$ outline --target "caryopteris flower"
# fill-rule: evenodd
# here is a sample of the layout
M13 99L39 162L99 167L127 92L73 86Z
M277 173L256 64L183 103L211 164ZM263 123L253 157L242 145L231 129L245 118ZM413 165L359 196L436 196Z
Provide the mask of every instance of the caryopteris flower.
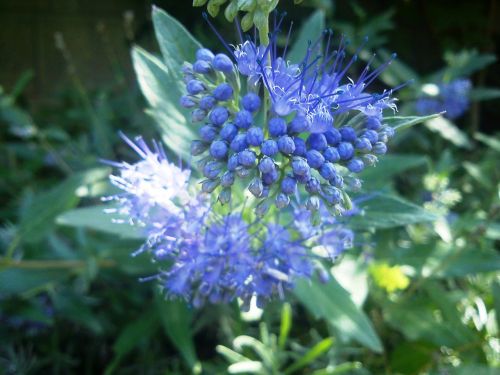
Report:
M415 108L418 114L423 115L428 115L434 113L446 111L445 112L444 116L453 119L460 117L466 112L469 107L469 94L472 87L472 82L468 79L456 79L448 83L442 83L438 85L434 84L427 84L422 87L422 90L425 95L416 101Z
M167 296L185 299L197 307L207 303L228 302L240 297L246 307L255 295L260 306L276 295L283 296L284 292L292 287L298 277L311 277L315 270L325 273L317 259L332 256L312 253L313 246L330 246L338 256L352 240L352 232L341 227L332 216L316 226L311 223L309 211L296 207L295 220L287 225L264 223L260 220L244 219L242 213L220 213L211 205L208 195L189 185L190 172L169 162L162 148L154 141L152 150L140 137L133 142L123 135L124 139L142 159L135 164L107 162L117 168L120 173L111 176L111 182L124 192L105 198L105 200L115 202L115 208L107 210L125 216L128 222L141 228L146 241L134 255L147 251L162 268L153 278L159 281Z
M372 71L369 62L355 80L346 76L358 57L346 58L346 40L342 35L336 49L332 31L325 31L319 39L309 43L305 55L300 62L287 61L287 44L278 54L277 36L283 21L283 16L276 24L268 45L259 45L257 40L246 39L241 35L241 44L231 47L221 39L230 54L215 54L204 48L197 51L195 62L184 66L187 95L182 97L180 102L184 107L193 109L193 122L202 122L199 132L200 139L193 142L191 151L194 156L200 156L199 166L206 178L205 191L225 192L219 199L224 204L235 186L246 184L250 193L262 202L260 213L272 202L280 209L285 208L301 194L306 200L308 209L316 210L320 201L338 213L349 208L348 189L358 189L362 183L354 176L377 162L377 155L386 154L388 139L395 133L384 121L384 109L396 110L395 101L390 95L397 88L378 94L369 93L368 87L391 62L393 58ZM264 101L270 101L269 108L262 106ZM241 85L241 77L246 79L246 85Z

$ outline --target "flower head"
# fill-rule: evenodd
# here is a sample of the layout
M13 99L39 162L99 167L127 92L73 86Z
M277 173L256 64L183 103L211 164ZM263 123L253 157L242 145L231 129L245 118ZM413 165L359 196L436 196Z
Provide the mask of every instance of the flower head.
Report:
M184 66L187 95L181 99L181 105L192 109L193 119L204 123L199 130L200 139L193 143L192 154L201 157L200 166L206 179L204 191L219 193L219 202L226 203L230 200L232 190L241 180L255 198L264 202L259 207L258 213L265 213L271 202L281 210L289 205L305 192L308 209L317 209L319 200L341 212L349 208L347 190L359 188L361 181L352 176L377 163L377 156L387 152L386 142L395 132L384 123L384 109L395 109L395 100L390 96L395 89L376 94L368 92L370 85L382 71L390 65L393 58L372 71L367 64L355 81L347 76L349 70L356 61L358 56L347 59L345 38L341 37L336 49L332 31L325 31L317 41L310 43L301 61L290 62L287 58L287 45L280 54L276 41L283 19L276 22L276 29L270 36L270 44L264 45L255 40L241 38L241 43L232 48L224 42L229 54L215 54L203 48L197 52L195 62ZM261 121L264 100L270 100L270 109L264 114L265 122ZM247 78L246 92L242 91L240 78Z
M430 90L424 90L426 95L417 100L415 104L416 112L422 115L426 115L446 111L444 116L453 119L460 117L466 112L469 106L469 94L472 87L472 82L468 79L456 79L448 83L440 83L439 85L429 84L425 86L433 88Z

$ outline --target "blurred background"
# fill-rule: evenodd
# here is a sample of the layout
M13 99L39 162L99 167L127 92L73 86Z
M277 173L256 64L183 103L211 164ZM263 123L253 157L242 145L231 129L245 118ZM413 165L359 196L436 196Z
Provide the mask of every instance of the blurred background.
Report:
M301 374L498 374L500 363L500 341L498 333L500 314L499 254L500 224L499 180L500 66L496 60L500 38L500 6L498 0L466 1L353 1L307 0L298 5L282 0L279 6L298 27L319 13L326 26L349 36L354 50L365 35L370 38L360 57L366 61L374 50L381 58L397 51L398 59L376 85L380 90L414 78L415 83L400 92L400 115L416 115L448 109L448 115L407 130L396 138L387 164L381 164L382 175L366 175L376 189L393 191L443 217L438 222L381 229L350 251L333 272L355 302L356 311L370 322L383 351L352 334L349 327L319 319L313 310L290 298L290 305L278 301L268 307L260 319L240 315L237 306L213 306L197 311L177 302L163 301L151 284L136 281L155 272L148 259L128 257L140 242L67 225L66 211L95 204L110 188L106 181L109 170L100 164L99 158L131 160L131 155L118 137L119 129L132 136L159 137L162 130L144 110L147 106L136 80L129 49L136 45L159 55L151 19L151 5L157 5L182 23L204 46L222 51L220 43L207 29L199 8L193 8L190 1L84 0L0 0L0 374L142 373L147 374L228 373L228 366L243 361L238 354L260 362L259 351L235 346L234 339L244 334L256 338L272 356L276 369L262 374L296 373ZM220 15L212 21L228 41L235 40L235 28ZM287 345L273 345L273 340L284 335L287 319L291 319ZM453 91L457 80L467 80L466 88Z

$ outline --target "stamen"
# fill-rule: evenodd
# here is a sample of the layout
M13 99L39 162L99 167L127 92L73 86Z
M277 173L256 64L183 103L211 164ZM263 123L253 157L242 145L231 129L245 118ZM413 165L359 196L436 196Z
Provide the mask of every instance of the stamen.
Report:
M216 35L221 42L224 46L229 52L233 58L234 60L235 58L234 53L230 47L222 37L209 19L208 14L205 12L203 12L202 15L205 20L209 26Z

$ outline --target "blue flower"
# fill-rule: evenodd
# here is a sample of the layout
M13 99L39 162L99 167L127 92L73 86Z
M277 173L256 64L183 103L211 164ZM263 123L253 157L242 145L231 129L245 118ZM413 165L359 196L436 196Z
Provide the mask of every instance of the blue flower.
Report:
M472 82L468 79L456 79L448 83L441 83L437 85L431 84L427 85L431 92L417 100L415 104L415 108L418 114L425 115L446 111L444 116L451 119L455 119L463 115L467 110L469 106L469 94L472 87Z

